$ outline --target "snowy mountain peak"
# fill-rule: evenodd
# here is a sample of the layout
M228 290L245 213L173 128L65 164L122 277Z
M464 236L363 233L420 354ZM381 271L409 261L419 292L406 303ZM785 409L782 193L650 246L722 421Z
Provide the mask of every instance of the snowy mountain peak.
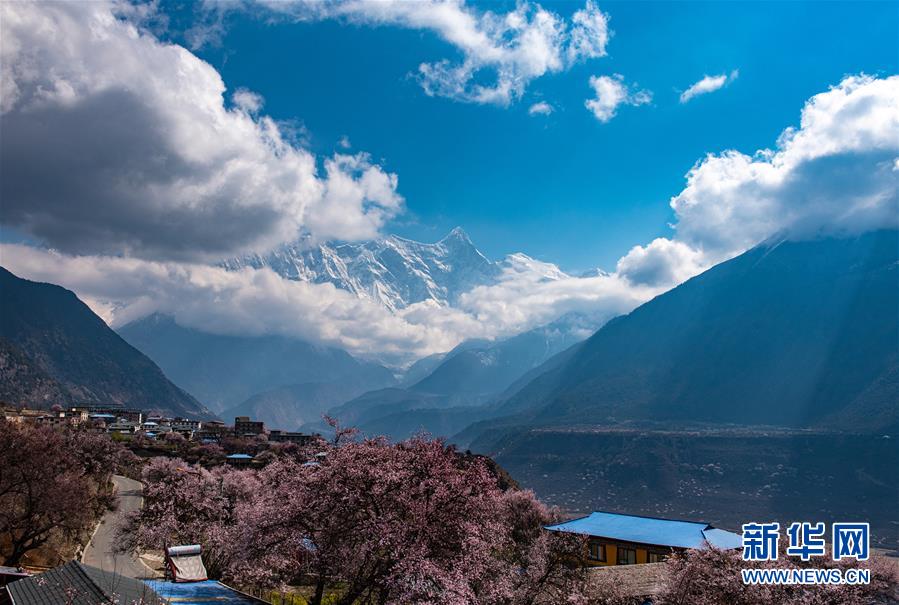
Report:
M422 301L432 300L442 304L453 304L461 294L477 286L496 283L504 266L490 260L479 251L462 228L457 227L436 243L421 243L394 235L364 242L311 245L304 240L285 245L265 255L249 255L227 261L222 265L233 270L247 266L256 268L268 267L285 278L316 283L331 283L337 287L352 292L361 298L373 300L392 310L397 310Z
M514 253L508 255L502 263L505 269L521 276L526 276L533 281L555 281L568 276L555 264L537 260L523 253Z
M465 230L460 226L456 226L443 238L437 243L448 245L460 244L473 246L472 241Z

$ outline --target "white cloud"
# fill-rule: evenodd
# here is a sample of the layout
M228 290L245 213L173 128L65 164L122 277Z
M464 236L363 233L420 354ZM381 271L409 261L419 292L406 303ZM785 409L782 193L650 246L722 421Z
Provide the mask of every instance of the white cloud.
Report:
M495 285L477 287L462 296L459 302L459 308L483 325L492 326L503 334L510 335L550 322L567 313L576 312L593 315L600 322L630 310L662 291L658 287L632 283L618 275L601 274L588 277L574 277L561 272L555 265L534 260L517 253L507 258L507 266L499 283Z
M361 354L377 352L389 359L400 359L450 348L458 343L458 326L452 331L430 323L415 324L392 314L386 309L328 284L313 284L284 279L267 268L233 271L201 264L149 261L132 258L101 256L72 256L21 245L0 244L3 266L25 278L60 284L75 291L114 327L157 311L173 315L182 324L215 333L240 334L280 334L343 347L352 352Z
M369 157L364 154L349 155L337 154L325 161L325 166L327 177L324 181L324 191L322 196L310 204L305 226L314 234L315 239L325 241L333 239L356 240L371 238L377 231L372 225L381 226L403 208L403 198L397 194L397 175L387 173L371 163Z
M646 246L635 246L617 262L616 275L634 284L654 286L666 286L680 283L702 271L706 267L702 253L681 242L659 237Z
M734 70L729 74L723 74L712 76L707 75L693 84L685 91L680 96L680 102L685 103L697 96L710 93L716 91L733 82L739 75L739 70Z
M629 105L638 106L651 102L652 92L645 90L631 90L629 86L625 84L623 76L616 73L613 77L605 76L590 76L589 83L595 94L595 98L586 100L585 105L599 121L605 123L609 121L615 116L620 105Z
M898 177L891 167L899 152L899 76L877 79L865 76L850 76L828 91L814 96L803 107L799 129L789 128L782 133L775 149L759 150L752 157L733 150L707 156L688 172L686 188L670 200L677 217L677 238L720 257L738 253L777 233L800 235L828 232L857 231L879 227L895 227L899 221L896 205Z
M335 19L371 26L392 26L433 32L457 49L463 55L459 61L447 59L419 65L418 76L425 93L468 102L507 105L519 99L531 81L548 73L562 72L580 61L604 56L611 33L608 25L609 17L591 0L573 14L570 23L559 15L535 3L520 0L513 10L503 14L468 6L463 0L338 0L327 2L319 0L292 0L243 2L207 0L213 31L220 31L223 11L263 7L268 17L277 16L305 21Z
M262 97L237 92L226 107L224 84L215 70L181 47L163 44L116 17L106 4L3 4L2 54L2 218L54 244L62 253L12 243L0 245L0 263L21 276L66 285L115 326L156 311L173 314L182 324L218 333L290 335L396 361L446 350L465 339L509 336L577 310L604 317L623 312L706 268L775 235L799 237L899 226L897 199L899 144L899 78L850 77L806 102L798 127L785 130L774 147L748 155L732 150L706 156L687 175L686 187L670 200L676 218L674 235L632 248L617 264L616 273L577 278L520 254L509 257L501 281L466 292L455 308L420 302L395 313L330 286L285 280L268 269L230 271L189 260L287 238L306 228L319 238L368 238L403 207L395 179L363 154L337 154L324 161L324 175L317 174L315 157L285 140L280 126L262 114ZM590 79L598 96L589 107L599 119L610 119L622 103L647 103L649 93L629 91L620 77ZM470 13L461 5L447 5L446 13L460 18Z
M788 128L780 135L775 149L762 149L749 156L734 149L706 156L688 172L686 187L670 201L676 216L674 239L654 241L648 248L637 247L619 262L619 273L643 283L652 275L686 278L714 264L733 257L773 236L798 239L827 235L853 234L880 228L899 228L899 175L894 167L899 156L899 75L880 79L862 75L847 77L836 86L809 99L802 110L799 128Z
M2 53L0 161L5 169L0 189L3 201L1 219L63 251L82 253L121 253L149 258L214 259L246 251L270 248L314 227L313 235L348 239L374 237L387 219L402 209L395 176L370 163L366 156L336 156L327 161L327 177L318 175L315 156L292 141L289 131L261 113L263 97L244 88L233 92L231 108L225 102L226 88L218 71L182 47L164 43L138 28L119 11L134 12L129 4L95 3L2 3Z
M565 275L554 266L519 255L509 260L503 279L495 286L477 288L464 295L458 309L429 302L417 303L393 314L385 307L329 285L286 280L267 268L231 271L203 264L153 261L109 256L74 256L18 244L0 244L0 262L15 274L28 279L59 284L74 291L114 328L157 311L174 316L181 324L214 333L251 335L274 333L344 348L352 353L397 363L449 349L465 339L505 337L553 320L570 311L582 311L602 320L624 312L657 293L658 289L635 287L614 275L577 279Z
M601 11L592 0L587 0L585 7L575 12L572 18L573 25L567 52L569 63L575 63L584 58L592 58L605 56L608 43L612 33L609 27L609 16Z
M528 110L528 114L531 116L542 116L549 115L554 112L554 108L548 102L541 101L531 105Z
M503 276L496 285L477 287L462 295L456 308L429 302L416 304L395 313L330 286L287 281L267 269L235 271L188 263L165 263L103 256L74 257L21 245L0 245L0 262L21 276L61 284L72 289L116 325L158 310L173 314L185 325L222 333L279 333L340 346L354 353L400 361L448 349L466 338L505 338L573 311L590 313L599 320L627 311L716 263L732 257L773 236L802 238L899 226L899 170L899 78L851 76L829 90L811 98L803 108L799 127L784 130L774 150L761 150L750 156L732 150L704 158L687 175L687 186L670 200L676 216L675 235L633 248L618 261L615 273L572 278L554 265L514 254L506 259ZM387 203L392 188L376 171L371 178L357 173L366 160L357 156L338 156L330 170L357 174L333 179L335 183L357 182L370 195ZM341 197L359 199L359 191Z
M264 104L264 100L261 95L245 88L238 88L231 97L235 105L242 110L248 113L255 113L259 112Z

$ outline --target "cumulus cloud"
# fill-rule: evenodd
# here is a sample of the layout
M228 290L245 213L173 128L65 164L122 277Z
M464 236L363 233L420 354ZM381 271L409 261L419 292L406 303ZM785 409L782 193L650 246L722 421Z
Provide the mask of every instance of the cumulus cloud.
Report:
M462 55L461 60L447 59L419 65L418 78L426 94L468 102L507 105L520 98L531 81L548 73L561 72L584 60L605 56L610 36L609 17L591 0L573 14L570 21L538 4L525 1L518 2L513 10L503 13L481 10L468 5L462 0L382 0L373 2L368 0L291 0L244 2L208 0L205 5L210 9L212 30L220 31L223 11L239 9L249 10L261 8L269 15L306 21L332 19L373 26L392 26L433 32L457 49Z
M510 335L550 322L568 313L574 312L592 315L598 323L630 310L663 291L656 286L632 283L622 276L602 273L588 277L574 277L561 272L554 264L537 261L521 254L509 256L501 280L495 285L477 287L460 297L458 308L481 323L498 328L503 334Z
M549 103L541 101L533 104L529 108L527 113L531 116L542 116L549 115L553 113L554 109Z
M710 93L718 90L731 83L739 76L739 70L734 70L729 74L723 74L712 76L707 75L693 84L680 95L680 102L685 103L697 96Z
M370 238L378 231L372 225L381 226L402 209L403 199L397 192L397 175L386 173L377 166L373 165L366 154L347 155L337 154L325 161L326 178L323 195L311 203L305 224L318 240L342 239L359 240Z
M634 284L654 286L665 286L680 283L700 272L705 266L702 253L681 242L658 237L646 246L637 245L618 261L616 268L616 274Z
M245 88L238 88L232 96L232 100L235 106L248 113L256 113L261 110L264 100L262 96Z
M774 149L758 150L751 156L732 149L704 157L687 173L687 186L670 200L676 217L674 238L656 240L646 247L637 247L619 262L619 273L638 283L649 283L654 276L683 279L772 237L802 239L825 235L853 234L880 228L899 228L899 173L895 168L899 150L899 75L881 79L862 75L846 77L841 83L809 99L802 110L799 127L784 129Z
M590 76L589 83L595 92L595 97L586 101L585 105L599 121L605 123L611 120L617 113L618 106L629 105L637 106L649 103L652 99L652 92L645 90L633 90L625 83L622 75L616 74L612 76Z
M164 43L127 20L130 4L96 3L3 3L2 75L0 81L0 161L5 169L0 187L3 203L0 219L64 251L82 253L114 253L161 259L204 260L270 248L311 229L313 235L349 239L374 237L387 219L401 210L396 177L370 162L367 156L336 156L326 161L326 177L318 174L316 157L298 145L283 126L261 113L263 97L249 90L237 89L226 104L226 88L217 70L182 47Z
M751 156L732 150L708 156L695 165L687 175L687 187L670 201L677 216L677 238L720 257L738 253L760 241L778 233L801 237L821 233L857 232L873 228L897 226L897 173L892 169L899 150L899 76L880 79L864 76L850 76L834 87L809 99L802 110L799 128L787 128L781 135L775 149L760 150Z
M181 47L163 44L117 16L107 4L3 4L1 92L2 218L55 245L59 252L22 244L0 244L0 263L25 278L58 283L73 290L114 326L158 311L174 315L183 325L228 334L284 334L398 362L448 349L464 339L507 337L577 310L603 319L626 311L708 267L773 236L798 238L899 226L899 77L851 76L805 103L798 127L786 129L773 147L747 155L732 149L702 158L687 174L685 188L670 199L675 215L674 234L631 249L617 264L615 272L576 277L520 254L507 257L500 281L465 292L454 308L425 301L394 312L329 285L286 280L266 268L231 271L197 261L288 238L302 229L321 239L370 237L403 206L395 178L362 154L339 153L324 160L320 175L315 157L287 140L281 126L262 114L263 98L238 89L226 103L225 87L216 71ZM601 119L610 119L621 104L648 102L649 92L632 92L619 77L590 79L598 95L590 109ZM471 11L458 3L443 9L457 15Z

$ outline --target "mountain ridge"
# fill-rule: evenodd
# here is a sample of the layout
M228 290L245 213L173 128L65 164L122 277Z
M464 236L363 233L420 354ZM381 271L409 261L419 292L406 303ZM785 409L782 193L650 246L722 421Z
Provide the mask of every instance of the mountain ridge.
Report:
M312 344L301 340L279 336L236 336L212 334L181 326L171 316L155 314L120 327L118 332L129 342L159 364L176 383L181 385L217 411L224 411L258 394L275 389L308 382L322 383L340 381L360 391L392 384L396 381L391 371L378 364L357 359L342 349Z
M45 407L59 402L52 399L62 391L69 397L61 403L92 403L154 410L182 416L208 418L214 416L192 396L169 381L160 368L142 353L125 341L72 292L57 285L25 280L0 267L0 341L4 342L3 390L10 399L20 398L20 403ZM50 391L46 397L35 396L34 384L39 386L38 391Z
M223 261L222 266L232 271L246 267L259 268L267 267L286 279L316 283L330 283L363 299L370 300L394 311L425 301L433 301L442 305L450 305L457 301L459 296L475 287L497 284L504 271L529 264L532 270L539 263L543 279L559 279L567 275L551 263L541 263L522 253L513 253L498 261L490 260L479 250L461 227L456 227L435 243L424 243L395 235L359 242L348 243L332 242L316 244L302 239L279 247L267 254L251 254Z
M535 373L534 379L500 404L507 424L526 426L609 425L646 421L680 424L693 422L747 425L773 425L798 428L861 427L872 432L896 430L895 401L899 399L898 287L899 231L888 230L847 238L824 238L801 242L769 242L716 266L603 326L558 367Z

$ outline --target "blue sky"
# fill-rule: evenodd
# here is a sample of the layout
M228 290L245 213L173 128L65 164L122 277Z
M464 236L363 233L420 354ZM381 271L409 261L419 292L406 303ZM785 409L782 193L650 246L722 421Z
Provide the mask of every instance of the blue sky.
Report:
M87 3L0 3L2 33L0 93L0 262L19 276L69 287L113 326L157 312L171 314L184 326L230 334L280 334L343 347L354 353L409 359L449 349L465 339L509 337L576 311L597 318L612 318L773 236L799 239L899 227L899 89L896 3L578 3L468 5L459 0L333 0L127 3L97 0ZM329 285L290 280L267 269L227 271L220 260L267 250L308 235L309 241L364 240L388 232L432 242L461 224L493 259L515 251L558 264L569 274L516 257L504 262L501 277L466 292L455 305L425 304L393 309ZM536 103L555 108L550 114L530 115ZM578 273L598 266L609 273Z
M684 187L684 173L705 154L733 148L746 153L774 145L778 134L788 125L797 125L803 102L852 73L891 74L897 70L897 5L893 3L739 3L603 2L598 7L610 16L613 34L607 56L586 61L560 73L547 74L532 81L521 100L506 108L427 96L412 75L420 63L459 56L459 52L432 32L387 26L375 27L337 22L272 22L247 13L231 13L222 39L193 51L218 69L229 88L246 87L264 96L266 113L279 120L296 120L304 125L310 148L322 157L340 149L337 141L347 135L354 150L366 150L386 169L396 173L408 210L386 230L415 239L434 240L456 225L462 225L486 254L495 257L518 250L574 271L599 266L608 269L632 246L668 234L673 215L667 201ZM583 105L590 96L589 76L618 74L654 93L651 105L621 108L612 120L601 124ZM678 94L703 76L736 70L740 76L729 86L681 105ZM173 14L169 39L182 42L178 29L192 23L194 15L184 9ZM540 100L556 108L550 116L529 117L527 109ZM583 3L543 3L567 19ZM482 4L498 13L515 5Z

